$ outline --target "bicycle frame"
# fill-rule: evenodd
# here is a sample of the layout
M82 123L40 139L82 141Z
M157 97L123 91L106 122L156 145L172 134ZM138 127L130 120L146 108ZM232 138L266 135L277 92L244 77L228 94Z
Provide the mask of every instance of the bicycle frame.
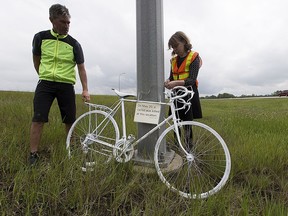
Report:
M181 148L185 153L186 155L190 155L185 149L182 145L177 124L180 120L181 119L177 119L175 111L186 108L184 106L191 103L184 103L183 107L179 108L176 109L174 103L173 103L175 99L181 98L187 95L188 94L187 89L185 89L186 93L184 94L185 95L173 97L175 98L170 97L169 102L161 102L147 101L132 99L127 99L124 97L133 96L128 94L122 93L114 89L115 93L119 96L119 100L116 105L112 108L106 107L102 105L101 104L101 108L105 107L105 109L109 109L110 110L107 114L112 116L113 117L118 111L121 106L122 128L122 138L120 139L124 140L124 144L125 142L124 148L120 148L111 144L103 142L99 140L92 140L106 146L112 147L111 148L120 150L123 152L117 157L121 157L121 156L126 150L132 146L134 148L138 143L142 141L146 138L151 134L167 123L171 120L173 121L174 129L175 129L175 133ZM125 106L125 102L131 102L135 103L139 102L144 103L157 104L170 106L171 110L171 115L170 115L146 133L139 138L128 145L126 145L127 138L126 123Z
M89 111L81 115L73 124L67 136L66 145L70 159L72 148L73 155L77 155L76 161L81 164L82 171L93 171L95 167L109 163L113 157L117 162L124 163L130 161L134 155L134 147L157 130L164 127L156 142L153 155L153 159L157 173L164 184L171 190L186 198L199 199L205 198L218 192L225 184L229 176L231 168L231 157L227 146L221 136L212 128L202 123L193 121L182 121L178 118L177 111L191 105L190 101L193 96L193 91L178 86L178 87L167 93L169 101L160 102L146 101L127 98L131 95L114 90L116 94L119 98L110 108L104 105L100 105L88 103L89 107ZM165 114L162 119L146 133L140 137L136 139L127 135L125 107L127 102L148 104L168 105L171 110L171 114L167 118ZM148 113L137 110L134 115L144 117ZM148 118L144 118L144 122L155 122ZM119 129L122 123L122 128Z

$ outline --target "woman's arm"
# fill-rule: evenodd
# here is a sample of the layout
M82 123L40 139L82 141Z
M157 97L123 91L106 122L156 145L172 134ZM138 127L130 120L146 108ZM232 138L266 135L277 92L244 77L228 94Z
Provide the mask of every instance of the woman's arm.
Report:
M190 63L189 70L189 76L185 81L184 86L191 86L196 85L196 81L197 79L200 66L201 60L199 56L199 54L191 64Z

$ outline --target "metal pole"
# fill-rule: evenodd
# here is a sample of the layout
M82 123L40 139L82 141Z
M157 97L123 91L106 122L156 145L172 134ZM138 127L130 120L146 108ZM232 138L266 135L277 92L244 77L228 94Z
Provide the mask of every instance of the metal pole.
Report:
M164 101L164 89L163 85L164 81L164 56L163 33L163 5L162 0L136 0L137 45L137 91L139 100L154 101ZM138 144L136 159L153 160L154 147L158 138L163 130L159 130L143 141ZM142 123L138 123L138 136L140 137L154 127L154 125ZM159 119L163 119L164 113L163 108Z

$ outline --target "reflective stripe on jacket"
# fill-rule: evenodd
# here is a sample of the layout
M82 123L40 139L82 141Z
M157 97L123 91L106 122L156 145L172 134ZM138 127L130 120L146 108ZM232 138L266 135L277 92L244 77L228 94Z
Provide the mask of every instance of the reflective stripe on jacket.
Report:
M177 62L177 56L171 59L171 66L173 75L173 79L176 80L184 80L188 78L189 76L189 67L190 65L195 59L198 55L198 53L193 51L190 51L183 62L182 63L178 69ZM196 86L198 82L196 80Z

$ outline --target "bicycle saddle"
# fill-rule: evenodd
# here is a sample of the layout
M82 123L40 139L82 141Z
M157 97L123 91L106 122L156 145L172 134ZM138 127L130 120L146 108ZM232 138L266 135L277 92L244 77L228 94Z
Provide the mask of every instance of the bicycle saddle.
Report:
M121 92L113 88L112 89L116 94L118 96L122 98L131 97L135 97L137 96L131 93L127 93Z

